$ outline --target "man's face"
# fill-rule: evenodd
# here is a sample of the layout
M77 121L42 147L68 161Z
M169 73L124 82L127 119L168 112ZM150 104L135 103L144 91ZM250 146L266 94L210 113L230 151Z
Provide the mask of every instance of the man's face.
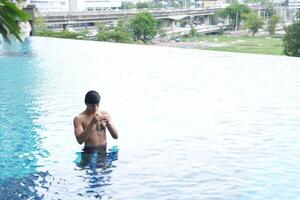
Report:
M87 104L87 109L88 109L90 113L96 113L99 107L99 103L97 104Z

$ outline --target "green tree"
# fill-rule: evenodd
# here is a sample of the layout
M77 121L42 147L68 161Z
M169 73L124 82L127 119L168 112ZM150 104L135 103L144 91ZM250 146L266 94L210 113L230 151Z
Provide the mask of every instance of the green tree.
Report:
M270 34L271 35L275 35L276 25L282 21L280 20L282 20L280 16L275 15L274 14L268 22L268 30Z
M131 20L129 25L132 32L135 40L142 40L145 44L147 41L151 41L155 36L157 32L157 21L150 13L146 12L142 12L135 15Z
M10 34L14 35L19 41L22 41L20 35L20 27L18 23L18 21L26 21L31 19L31 16L26 12L17 7L16 4L13 3L7 0L0 0L0 33L3 37L5 41L10 42L9 35Z
M246 5L237 3L234 3L229 6L223 9L219 12L219 14L221 17L225 17L229 16L229 17L231 24L235 26L235 28L239 29L240 25L240 23L242 20L244 14L247 14L251 12L250 8Z
M96 39L100 41L116 42L123 43L130 43L132 42L131 33L130 34L128 25L125 20L119 20L116 27L115 27L111 29L106 28L105 25L99 26L98 28L98 32L96 36Z
M266 1L262 3L262 6L266 7L265 8L265 12L266 18L271 17L276 14L276 11L274 3L269 1Z
M134 4L131 2L126 1L122 1L121 4L121 8L122 10L126 10L133 9L134 8Z
M283 41L283 46L284 48L283 53L286 55L291 56L295 56L300 57L300 20L298 19L292 24L284 28L286 33L284 36Z
M147 9L151 8L158 7L158 5L156 6L151 2L137 2L135 5L136 8L138 9L142 9L146 8Z
M263 25L263 23L264 23L262 18L256 13L254 12L250 12L252 13L244 14L243 17L245 20L245 27L251 30L252 34L253 37L258 31L260 27L261 29Z

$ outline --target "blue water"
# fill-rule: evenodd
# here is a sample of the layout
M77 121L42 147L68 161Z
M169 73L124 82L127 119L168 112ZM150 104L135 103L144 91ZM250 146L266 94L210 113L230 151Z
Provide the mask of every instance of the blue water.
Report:
M291 200L300 198L300 103L300 58L230 53L160 47L32 37L21 44L16 42L12 45L0 43L0 199L116 199L120 200L147 199L158 199L249 200L284 199ZM120 138L116 140L109 138L108 145L109 151L107 160L96 162L102 155L93 155L91 164L81 165L82 151L74 136L72 119L85 108L83 100L84 94L91 89L97 90L102 94L101 108L109 112L119 131Z

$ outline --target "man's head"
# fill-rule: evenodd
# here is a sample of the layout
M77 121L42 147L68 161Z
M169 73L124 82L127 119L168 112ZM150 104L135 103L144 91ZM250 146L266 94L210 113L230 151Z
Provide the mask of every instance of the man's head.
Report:
M85 96L85 104L86 104L88 109L93 113L96 112L99 106L99 105L101 98L98 92L97 92L93 90L92 90L88 92L87 92Z

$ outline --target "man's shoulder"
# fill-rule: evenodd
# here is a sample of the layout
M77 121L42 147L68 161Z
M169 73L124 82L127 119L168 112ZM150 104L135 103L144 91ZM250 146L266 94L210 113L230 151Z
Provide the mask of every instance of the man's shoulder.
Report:
M86 117L86 116L83 112L74 117L74 120L81 121L85 119Z

